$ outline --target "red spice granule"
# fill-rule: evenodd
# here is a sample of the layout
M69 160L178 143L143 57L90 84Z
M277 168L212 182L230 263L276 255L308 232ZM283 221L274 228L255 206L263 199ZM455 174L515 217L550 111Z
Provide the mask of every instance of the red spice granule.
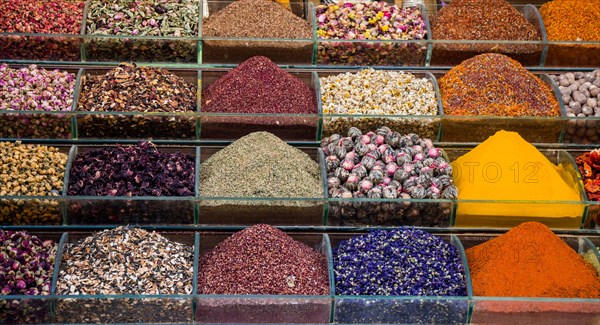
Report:
M590 201L600 201L600 149L596 149L589 152L585 153L576 158L576 162L580 171L584 185L585 190Z
M252 113L291 114L317 114L317 109L315 92L301 80L280 68L266 57L262 56L255 56L245 61L212 84L202 90L201 112L226 113Z
M241 231L234 234L219 244L212 250L201 257L199 267L199 294L269 294L292 295L324 295L329 294L329 284L326 260L325 256L306 245L295 240L280 230L268 225L260 224Z
M473 289L476 296L542 297L557 298L600 298L600 280L597 273L591 264L587 263L584 258L552 232L548 227L538 222L525 222L509 231L505 234L479 245L465 250L472 279Z
M85 5L85 1L81 0L68 0L48 1L26 0L2 0L0 3L0 32L15 33L32 33L55 34L79 34L81 29L83 12Z
M445 114L450 115L518 116L560 116L559 105L550 87L539 78L528 71L518 62L504 55L498 54L483 54L464 61L444 75L439 81L440 90Z

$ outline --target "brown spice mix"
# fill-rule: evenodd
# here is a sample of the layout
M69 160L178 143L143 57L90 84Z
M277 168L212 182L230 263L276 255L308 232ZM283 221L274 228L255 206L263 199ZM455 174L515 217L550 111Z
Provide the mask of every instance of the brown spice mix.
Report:
M270 0L240 0L232 3L223 9L217 12L212 14L203 22L202 29L203 36L215 37L238 38L272 38L295 39L308 39L312 38L312 28L308 22L292 13L283 6L276 3Z
M445 114L454 115L519 116L559 116L560 112L559 105L550 87L540 79L525 69L516 61L504 55L498 54L483 54L464 61L444 75L439 81L440 90Z

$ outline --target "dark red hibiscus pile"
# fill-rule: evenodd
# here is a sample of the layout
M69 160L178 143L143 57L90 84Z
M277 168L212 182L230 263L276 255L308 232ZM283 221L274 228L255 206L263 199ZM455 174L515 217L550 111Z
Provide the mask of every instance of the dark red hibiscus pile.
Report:
M590 152L589 152L577 157L576 162L578 166L583 179L584 187L586 191L589 201L600 201L600 149L596 149Z

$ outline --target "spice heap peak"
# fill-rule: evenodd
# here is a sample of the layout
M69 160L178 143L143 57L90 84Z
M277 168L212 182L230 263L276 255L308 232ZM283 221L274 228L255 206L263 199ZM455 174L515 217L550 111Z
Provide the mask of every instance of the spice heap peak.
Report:
M600 280L593 266L586 262L584 258L552 232L547 226L537 222L525 222L512 229L505 234L474 247L467 249L466 253L472 279L474 294L478 296L537 297L560 298L600 298Z
M451 163L454 173L454 181L458 189L458 199L464 200L536 201L537 203L458 203L456 224L462 226L506 226L505 222L513 217L533 217L545 219L560 218L567 218L578 228L583 206L575 203L565 204L571 202L579 202L581 198L576 181L568 166L554 164L532 145L527 142L516 132L499 131L466 154Z

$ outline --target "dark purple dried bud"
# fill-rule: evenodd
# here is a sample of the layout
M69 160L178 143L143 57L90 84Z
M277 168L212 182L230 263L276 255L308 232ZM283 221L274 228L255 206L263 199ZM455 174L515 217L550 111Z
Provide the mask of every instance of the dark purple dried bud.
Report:
M426 194L426 190L423 186L419 184L410 188L406 188L408 193L410 194L412 198L417 199L421 199L425 198Z
M392 178L388 176L384 177L384 178L382 182L383 185L386 186L390 185L392 181Z
M421 153L416 153L413 158L413 161L423 161L424 159L424 155Z
M383 198L389 199L393 199L397 198L397 189L391 186L387 186L383 188L382 193Z
M355 165L352 171L353 174L355 174L361 179L367 176L368 171L367 170L361 163Z
M328 188L330 189L335 188L339 188L341 185L341 180L336 177L329 177L327 180Z
M328 139L328 144L332 144L336 147L342 137L340 134L332 134Z
M383 144L378 146L377 150L381 157L386 151L388 151L386 150L392 148L390 147L386 144Z
M410 195L410 191L409 190L413 188L418 184L417 182L417 178L416 176L412 176L403 182L402 186L406 192L408 192ZM412 194L411 195L412 197Z
M418 135L413 133L411 133L407 134L408 138L409 136L410 138L414 144L420 143L418 142L422 140L421 139Z
M367 192L367 197L373 199L378 199L382 198L382 192L380 188L373 188Z
M440 175L446 175L451 176L453 172L451 165L447 163L443 163L437 166L437 174Z
M440 149L436 148L429 148L427 154L427 156L431 158L435 158L439 157L441 153Z
M359 129L355 127L351 127L348 131L348 136L355 140L360 137L362 136L362 131Z
M394 162L390 162L386 165L385 169L388 175L393 176L398 168L398 165Z
M350 172L341 167L340 167L335 170L334 175L336 177L343 183L348 179Z
M400 148L404 148L411 147L413 144L412 140L407 136L402 136L400 140L399 147Z
M457 199L458 195L458 191L456 187L452 185L452 186L447 187L442 191L441 198L444 199Z
M406 172L403 168L398 168L394 174L394 180L398 182L402 183L407 180L410 176L410 173Z
M340 197L342 192L341 189L342 188L332 188L328 190L329 197L334 198L338 198Z
M392 180L390 184L388 185L392 186L396 187L396 188L401 190L402 188L402 186L401 182L400 182L396 180Z
M342 190L342 194L341 192L340 198L345 199L351 199L353 197L352 192L348 191L349 190L344 190L343 192Z
M375 141L372 141L378 146L379 146L385 143L385 137L381 135L378 135L375 137Z
M342 166L345 170L350 171L352 170L355 165L353 159L345 158L342 162Z
M426 197L428 198L435 199L439 199L441 196L441 191L439 188L435 187L431 187L427 189Z
M384 174L382 170L376 169L372 169L369 174L369 178L371 178L372 182L376 185L381 183L382 181L383 183Z
M361 163L367 170L371 170L377 160L377 158L370 152L362 158Z
M390 146L383 154L382 159L384 163L389 164L387 163L395 162L396 158L396 152Z
M373 182L367 178L366 178L362 180L359 185L360 189L361 192L366 193L373 188Z
M332 172L340 166L340 161L338 157L334 155L329 155L331 156L327 156L326 161L326 171L328 172Z
M355 164L359 162L360 160L359 156L358 156L354 150L353 151L347 152L345 159L350 159Z
M430 187L435 187L441 189L444 187L444 186L441 181L437 178L436 177L432 177Z
M406 163L411 163L412 161L412 156L411 156L406 153L401 151L402 152L397 152L396 157L396 162L398 166L402 166Z
M445 187L451 186L453 183L453 182L452 178L448 175L441 175L436 178L440 183L441 184L440 188Z
M347 152L345 148L341 146L335 146L332 151L333 155L337 156L339 160L343 160L345 157Z
M360 179L356 174L350 174L348 178L344 184L344 187L351 191L355 191L358 190L358 187Z
M371 143L371 137L368 135L362 135L360 139L362 139L359 141L367 145Z
M336 147L336 143L331 143L327 145L327 150L324 150L325 153L326 151L326 155L335 155L334 151L337 146Z
M344 137L342 138L341 138L338 144L338 146L342 146L347 151L352 151L354 148L354 143L352 138L348 137Z
M401 135L397 132L391 132L393 133L389 133L386 137L386 141L388 145L395 149L399 147L400 143Z
M421 174L423 175L419 175L417 179L418 184L426 188L430 187L432 183L431 181L432 177L426 174Z
M415 145L412 147L415 153L424 153L423 147L419 145Z
M382 126L375 131L376 134L384 136L384 137L391 133L392 133L392 131L389 127L385 126Z
M371 150L369 148L366 143L360 142L359 143L355 145L355 152L361 157L365 155Z

